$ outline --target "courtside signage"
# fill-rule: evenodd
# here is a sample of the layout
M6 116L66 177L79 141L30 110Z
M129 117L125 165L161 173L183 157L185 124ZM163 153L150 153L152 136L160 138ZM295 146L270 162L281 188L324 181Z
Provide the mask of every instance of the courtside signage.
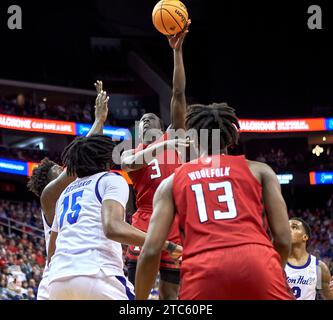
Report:
M72 135L84 135L84 136L88 133L92 126L91 124L85 124L65 121L51 120L42 119L36 118L32 118L20 117L2 114L0 114L0 127L6 129L19 130L29 132L36 132L57 134ZM128 129L119 127L105 126L103 130L104 134L120 140L125 139L130 139L130 133Z
M244 119L240 119L240 124L241 132L266 133L291 132L301 132L322 131L333 130L333 119L317 118L303 118L299 119L284 119L266 120Z
M0 114L0 127L2 128L34 132L39 132L50 133L71 135L75 135L75 123L71 122L52 120L41 119L35 118L29 118L12 116Z
M310 183L311 185L326 184L333 184L333 172L311 172L309 173L310 177Z
M0 158L0 173L14 174L26 176L31 176L32 174L33 169L38 166L38 163L20 161L2 158ZM129 185L133 183L127 173L121 170L111 170L111 172L114 172L119 174L123 176Z

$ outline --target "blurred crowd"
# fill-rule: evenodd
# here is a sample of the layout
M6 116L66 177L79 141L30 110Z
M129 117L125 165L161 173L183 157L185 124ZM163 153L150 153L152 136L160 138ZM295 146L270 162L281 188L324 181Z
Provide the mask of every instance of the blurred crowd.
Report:
M265 163L272 167L275 172L280 173L288 171L292 171L296 170L300 171L309 170L314 170L318 171L325 170L333 170L333 153L329 147L328 152L321 154L319 157L314 155L312 152L304 151L303 153L299 152L295 153L291 152L286 152L280 148L276 149L272 148L269 152L259 152L254 160Z
M61 154L56 152L51 152L44 150L28 148L16 148L10 147L3 145L0 144L0 157L10 159L22 161L34 162L38 162L42 160L43 158L48 157L59 164L61 161Z
M42 276L45 263L45 257L46 253L45 242L43 238L43 228L39 205L35 202L16 202L0 200L0 299L18 299L31 300L36 299L38 286ZM333 207L333 193L325 208L312 210L308 209L290 209L289 212L290 217L296 216L301 217L310 224L312 231L312 236L309 245L309 251L325 262L333 273L333 221L332 217ZM158 299L158 278L155 285L150 295L150 299ZM123 257L125 263L125 258L126 246L123 246ZM12 219L10 225L7 218Z
M19 203L1 200L0 203L0 300L19 300L23 299L28 300L33 300L36 298L38 286L43 273L45 262L45 241L43 237L42 224L40 214L40 210L34 202Z
M27 98L24 94L20 93L14 99L8 99L0 96L0 113L25 117L32 117L57 120L89 123L93 122L93 107L92 103L81 104L77 102L68 102L61 104L48 104L46 97L40 103L33 103L31 99Z

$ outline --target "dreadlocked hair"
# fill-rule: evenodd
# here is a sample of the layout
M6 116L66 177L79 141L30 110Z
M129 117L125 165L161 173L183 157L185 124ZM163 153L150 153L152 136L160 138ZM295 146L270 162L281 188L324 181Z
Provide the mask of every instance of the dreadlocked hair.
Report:
M79 137L72 141L64 150L62 154L62 160L67 169L67 173L71 176L76 175L80 178L92 175L100 172L107 171L113 166L112 157L113 150L116 144L110 137L103 135L95 135L88 137Z
M212 137L213 129L218 129L220 133L220 150L223 150L232 145L237 145L239 136L238 131L240 128L239 122L234 109L225 103L215 103L208 105L199 104L189 105L185 120L186 130L194 129L198 132L199 145L200 143L200 129L208 129L208 143L207 150L208 154L212 154Z
M55 165L57 164L47 158L44 158L37 167L33 169L32 174L27 184L28 189L32 192L39 197L40 197L42 192L46 186L51 180L49 176L50 169Z

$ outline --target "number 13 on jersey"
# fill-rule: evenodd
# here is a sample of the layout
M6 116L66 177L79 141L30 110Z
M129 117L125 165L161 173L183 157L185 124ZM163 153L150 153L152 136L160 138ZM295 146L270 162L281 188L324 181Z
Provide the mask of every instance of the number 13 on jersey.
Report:
M231 183L228 181L223 181L225 182L211 183L208 184L209 191L215 191L220 189L224 189L224 195L218 195L217 199L219 203L227 203L228 211L221 212L218 208L214 208L213 212L215 220L221 220L232 219L236 217L237 213ZM200 221L202 223L208 221L207 208L202 184L196 184L191 186L192 191L195 193L196 202Z

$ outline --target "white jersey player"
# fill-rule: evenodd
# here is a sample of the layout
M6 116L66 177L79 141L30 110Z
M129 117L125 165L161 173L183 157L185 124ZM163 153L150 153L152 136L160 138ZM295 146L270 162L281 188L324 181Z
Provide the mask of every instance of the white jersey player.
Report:
M36 194L40 199L42 210L42 216L44 228L46 248L48 252L48 247L51 229L50 226L52 225L55 212L56 203L61 193L67 185L76 179L73 177L67 176L66 171L60 166L47 158L44 158L34 170L29 180L28 185L29 190ZM103 126L108 114L108 101L109 99L103 89L103 84L101 81L97 81L95 85L98 95L96 99L95 112L95 120L93 125L87 136L100 133L102 132ZM48 287L48 266L46 265L44 270L43 277L38 289L37 300L49 300Z
M44 269L43 276L38 288L37 296L37 300L49 300L48 283L48 277L49 269L47 264L46 264ZM46 248L46 252L47 254L50 239L51 227L47 224L43 211L41 211L43 224L44 228L45 244Z
M108 239L103 232L102 217L101 211L103 201L110 200L116 201L125 209L129 194L128 185L124 178L114 173L101 172L91 176L77 179L64 190L57 203L55 219L51 231L58 233L55 252L50 263L49 283L51 299L115 299L119 300L134 299L134 288L124 275L123 269L122 248L120 243Z
M129 193L129 189L126 180L120 175L113 173L108 173L113 164L112 157L115 144L110 137L99 135L88 137L78 137L64 150L63 161L67 168L67 174L71 176L76 175L78 178L64 189L57 202L50 240L49 251L50 268L49 275L49 290L51 299L134 299L134 288L124 275L121 243L137 246L142 246L145 240L146 234L125 222L125 208ZM166 241L165 246L177 259L182 253L182 248Z
M44 206L46 210L41 210L41 213L43 222L46 248L46 252L48 250L52 221L53 223L54 209L51 204L52 202L50 197L45 197L44 191L47 189L53 192L47 192L53 196L51 197L59 196L61 193L54 188L54 182L64 182L65 180L67 186L74 178L68 178L66 174L62 174L63 170L60 166L55 163L47 158L44 158L39 164L33 171L32 175L29 180L28 184L28 188L34 193L41 199L41 203L47 199L48 205ZM43 276L38 288L37 296L37 300L49 300L48 287L48 269L47 264L44 269Z
M293 218L289 220L292 236L292 246L287 265L285 266L286 280L297 300L315 300L316 298L317 290L319 290L323 298L331 300L333 299L333 290L330 289L330 283L331 277L330 272L326 264L307 252L306 247L311 235L311 231L309 226L302 218Z
M303 266L297 266L287 263L285 270L287 277L287 281L296 299L301 300L316 300L316 290L321 289L319 281L320 275L319 260L315 256L308 254L308 259Z

